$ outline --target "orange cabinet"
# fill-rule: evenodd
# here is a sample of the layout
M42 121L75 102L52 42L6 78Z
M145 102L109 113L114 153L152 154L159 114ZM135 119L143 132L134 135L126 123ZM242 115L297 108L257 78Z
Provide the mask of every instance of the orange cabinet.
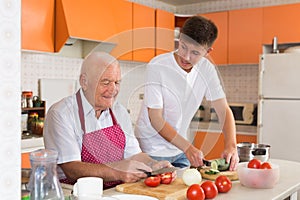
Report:
M31 168L30 159L30 153L22 153L21 156L21 168Z
M252 9L235 10L229 11L228 46L228 64L253 63L259 63L259 56L262 52L262 30L263 8L256 8Z
M131 60L133 59L132 55L133 43L133 34L132 30L133 24L133 3L128 1L120 0L112 0L114 1L109 1L112 5L112 13L111 18L117 23L114 23L116 32L116 33L106 41L111 42L117 44L115 48L111 51L111 54L118 59L123 60Z
M228 12L217 12L215 13L211 13L201 14L201 16L203 16L213 21L216 25L218 29L218 36L215 42L212 47L213 47L213 51L209 53L208 58L214 63L219 65L222 64L227 64L228 62L227 49L228 51Z
M224 149L224 135L220 133L208 132L196 132L195 134L194 143L195 147L199 149L203 152L205 158L208 159L212 159L219 158L221 155ZM255 135L246 135L238 134L237 132L237 143L244 142L257 143L257 136Z
M45 0L41 1L31 0L22 0L21 5L22 5L21 12L21 41L22 49L26 50L30 50L48 52L54 52L54 12L55 14L54 6L55 0Z
M155 9L149 7L134 3L133 6L133 60L136 61L147 62L151 60L155 55Z
M55 5L56 9L56 13L55 40L56 41L55 48L57 53L65 43L69 37L74 38L80 39L84 39L96 41L104 41L116 33L116 26L112 16L113 5L111 1L101 0L88 0L90 1L82 0L56 0Z
M300 17L300 3L296 4L293 4L277 6L267 7L263 7L263 44L271 44L274 36L277 36L278 40L278 43L292 43L300 41L300 27L299 23Z
M164 53L169 52L174 50L174 37L175 19L174 14L169 12L158 9L156 9L156 18L155 16L156 24L156 35L155 46L156 50L155 54L158 55Z

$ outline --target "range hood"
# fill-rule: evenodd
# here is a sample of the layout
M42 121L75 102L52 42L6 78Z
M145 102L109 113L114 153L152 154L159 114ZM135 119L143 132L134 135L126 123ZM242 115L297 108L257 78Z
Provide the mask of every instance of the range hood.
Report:
M55 11L55 52L59 53L64 52L77 52L77 57L79 56L83 58L93 51L104 51L110 53L115 46L116 48L116 43L106 42L105 40L114 34L114 26L110 25L106 26L105 21L107 19L103 19L103 13L108 14L105 16L110 16L109 9L105 8L104 1L94 0L89 0L88 2L85 0L56 0Z

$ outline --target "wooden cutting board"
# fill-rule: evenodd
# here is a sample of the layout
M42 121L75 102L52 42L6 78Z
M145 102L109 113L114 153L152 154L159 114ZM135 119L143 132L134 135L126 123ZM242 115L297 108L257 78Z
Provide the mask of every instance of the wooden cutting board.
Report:
M210 169L208 168L203 168L199 169L198 167L198 169L200 172L203 179L214 180L219 176L221 175L225 175L226 176L232 181L238 180L238 176L237 171L221 171L220 173L216 174L206 174L205 171Z
M143 181L143 180L139 182L133 183L127 183L121 184L116 186L116 190L120 192L131 194L135 194L151 196L157 198L161 200L185 200L186 198L186 192L188 188L183 182L181 178L178 178L170 184L160 184L159 186L155 187L150 187L145 185Z

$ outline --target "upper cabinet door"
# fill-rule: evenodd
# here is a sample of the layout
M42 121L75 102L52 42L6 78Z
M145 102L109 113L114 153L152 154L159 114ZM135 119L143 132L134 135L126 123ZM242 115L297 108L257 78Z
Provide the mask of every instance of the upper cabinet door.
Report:
M22 49L29 50L49 52L54 52L54 4L54 0L44 0L40 1L32 0L22 0L21 17L21 39Z
M147 62L151 60L155 55L155 9L138 4L134 3L133 6L133 60L136 61Z
M217 12L215 13L211 13L201 14L201 16L203 16L209 19L215 23L218 29L218 36L215 42L212 47L213 47L213 51L209 53L208 58L214 63L218 65L221 64L227 64L228 62L227 50L228 46L228 12Z
M116 34L109 38L108 41L117 44L115 48L111 51L111 55L112 55L118 59L123 60L132 60L133 58L132 47L133 49L133 35L132 31L133 23L133 15L132 17L133 9L133 3L128 1L120 0L112 0L114 1L109 1L112 5L112 17L115 22Z
M169 12L158 9L156 9L156 46L156 55L157 55L175 50L174 49L174 35L175 21L175 17L173 13L169 13Z
M290 4L286 5L267 7L263 7L263 44L271 44L274 36L278 37L278 43L292 43L300 41L300 26L299 22L300 18L300 4Z
M228 64L253 63L259 63L259 56L262 52L262 30L263 8L254 8L256 9L251 9L235 10L229 11L229 31L228 38L229 36L228 43Z

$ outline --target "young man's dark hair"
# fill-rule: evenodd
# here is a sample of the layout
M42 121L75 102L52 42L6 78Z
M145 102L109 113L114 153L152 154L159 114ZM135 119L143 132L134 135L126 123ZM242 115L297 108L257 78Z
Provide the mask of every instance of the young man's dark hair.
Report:
M211 47L214 42L216 39L218 34L218 30L215 24L211 21L203 17L199 16L194 16L186 20L181 30L182 35L180 36L184 38L184 39L191 40L191 39L195 41L200 45L204 46Z

